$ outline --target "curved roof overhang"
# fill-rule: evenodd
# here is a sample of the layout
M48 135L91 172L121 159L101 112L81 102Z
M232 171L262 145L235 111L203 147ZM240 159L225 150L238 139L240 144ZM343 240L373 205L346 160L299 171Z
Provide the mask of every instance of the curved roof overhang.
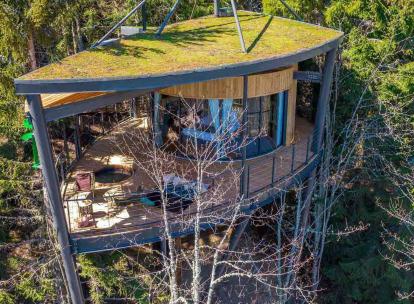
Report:
M24 95L39 94L75 93L84 92L116 92L140 90L153 90L178 85L229 77L234 77L267 71L295 64L325 53L338 47L341 42L343 35L313 47L288 54L265 59L242 62L236 64L222 65L216 67L212 67L181 71L178 72L131 77L79 78L46 80L40 79L15 79L16 93Z

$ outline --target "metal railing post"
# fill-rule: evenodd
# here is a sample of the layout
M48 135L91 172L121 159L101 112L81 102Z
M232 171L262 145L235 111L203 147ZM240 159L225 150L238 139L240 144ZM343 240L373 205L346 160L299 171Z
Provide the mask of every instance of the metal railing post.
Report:
M292 156L291 169L291 173L295 172L294 171L295 154L296 151L295 144L292 144Z
M274 180L275 178L275 155L273 155L272 164L272 173L271 184L273 187L275 180Z
M247 187L246 192L246 198L250 197L249 196L250 182L250 165L247 165L247 184L246 189Z

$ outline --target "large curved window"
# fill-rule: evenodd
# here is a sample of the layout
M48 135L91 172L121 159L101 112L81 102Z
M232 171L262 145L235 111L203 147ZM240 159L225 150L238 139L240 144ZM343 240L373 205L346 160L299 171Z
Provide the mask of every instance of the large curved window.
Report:
M193 157L196 149L212 149L222 160L237 159L242 158L242 147L246 146L247 159L271 152L285 143L287 102L287 91L278 94L248 99L247 108L247 140L243 142L243 108L241 99L185 99L167 96L160 96L154 99L156 105L154 109L159 112L154 115L155 122L156 140L170 151L184 156Z

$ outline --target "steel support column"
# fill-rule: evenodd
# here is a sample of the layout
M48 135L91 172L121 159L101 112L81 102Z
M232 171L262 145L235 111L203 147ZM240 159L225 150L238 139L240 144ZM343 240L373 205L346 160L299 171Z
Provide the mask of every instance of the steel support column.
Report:
M157 147L158 147L162 146L163 142L162 135L159 123L160 123L160 112L161 94L158 92L154 92L153 97L153 126L154 140Z
M229 246L228 248L229 252L233 251L236 249L241 237L248 226L250 222L250 215L247 216L249 217L242 219L242 220L237 226L234 231L232 231L229 242ZM217 267L216 274L216 278L220 277L222 276L225 269L225 265L220 265ZM222 261L224 261L228 258L228 254L224 254L221 258Z
M144 33L147 29L147 13L146 6L147 6L145 2L144 2L142 6L142 26Z
M82 154L81 140L80 129L80 116L78 115L76 115L74 121L74 130L75 128L74 137L75 151L76 159L78 160L81 158Z
M242 125L242 145L243 143L242 150L242 170L240 186L240 196L245 197L248 191L247 187L248 181L246 161L247 155L248 133L248 77L246 74L243 78L243 98L242 102L243 102Z
M335 63L337 48L334 48L327 53L325 57L325 61L323 71L323 76L317 107L316 120L314 134L313 147L315 152L319 152L322 146L324 130L327 108L328 103L331 95L331 87L333 76L333 72Z
M219 17L220 5L220 0L214 0L214 13L215 17Z
M63 266L71 300L75 304L79 304L84 303L84 300L78 275L77 275L75 262L71 250L67 225L66 223L60 189L57 176L54 165L52 150L42 106L40 95L29 95L27 98L34 129L34 134L36 141L43 175L50 203L50 211L53 218L53 223L60 249Z

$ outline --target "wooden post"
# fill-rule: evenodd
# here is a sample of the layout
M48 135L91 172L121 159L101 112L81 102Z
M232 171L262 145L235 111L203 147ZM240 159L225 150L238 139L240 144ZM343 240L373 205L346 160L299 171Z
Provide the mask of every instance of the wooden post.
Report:
M49 200L50 206L50 210L53 220L53 224L57 237L65 275L68 286L68 291L73 304L79 304L84 303L83 295L79 278L76 271L76 267L72 253L69 237L68 229L64 214L63 205L58 179L54 164L53 155L41 101L40 95L29 95L27 98L34 129L34 134L38 149L42 172L47 190L46 194Z

